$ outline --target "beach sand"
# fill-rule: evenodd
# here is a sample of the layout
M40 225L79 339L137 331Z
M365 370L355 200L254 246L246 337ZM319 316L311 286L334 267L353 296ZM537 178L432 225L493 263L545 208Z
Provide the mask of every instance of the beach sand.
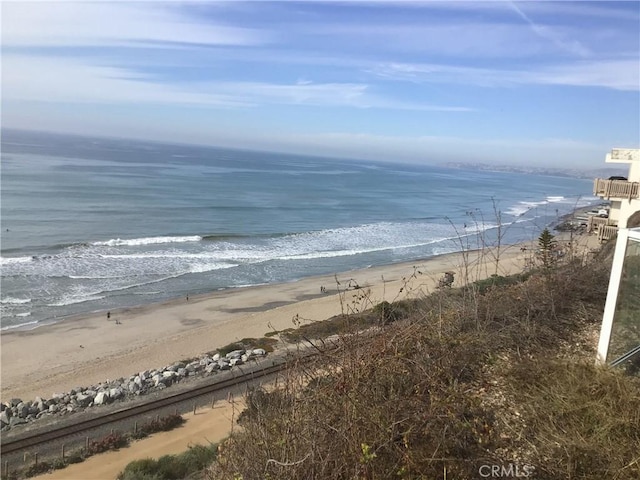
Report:
M235 400L233 405L226 402L221 402L212 409L208 407L199 409L196 413L188 413L183 415L185 422L181 427L167 432L157 432L146 438L133 442L129 447L113 451L108 451L91 457L80 463L70 465L63 469L33 477L33 480L74 480L115 479L118 475L130 462L146 458L152 458L156 459L164 455L175 455L185 452L190 446L201 445L207 446L212 443L218 443L229 435L239 414L244 408L244 402L240 400Z
M73 388L129 376L143 370L162 367L176 361L197 356L246 337L260 337L270 331L294 327L294 317L304 322L324 320L352 308L370 307L384 300L390 301L423 295L433 291L446 270L456 272L455 286L460 284L467 270L469 280L483 279L495 273L505 275L522 271L536 246L529 244L524 252L521 245L501 247L496 273L497 248L486 249L482 252L455 253L409 263L403 263L299 280L294 282L233 289L132 308L111 311L111 318L107 319L107 313L75 317L28 331L8 331L1 334L1 400L6 401L12 398L32 399L36 396L50 398L53 393L63 393ZM594 237L583 235L574 239L574 245L586 252L598 245ZM367 302L355 301L355 295L366 292ZM349 290L341 294L351 283L360 285L360 290ZM321 294L321 286L327 289Z

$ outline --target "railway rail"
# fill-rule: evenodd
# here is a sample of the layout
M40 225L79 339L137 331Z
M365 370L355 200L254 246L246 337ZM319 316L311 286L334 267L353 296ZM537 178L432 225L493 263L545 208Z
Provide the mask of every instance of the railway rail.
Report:
M114 411L97 415L85 420L81 420L68 425L47 429L46 431L36 430L18 438L12 439L3 439L0 443L0 448L3 457L7 455L27 450L40 445L60 440L66 437L83 433L117 422L133 418L206 395L210 394L279 373L287 367L287 362L281 358L278 364L275 359L270 365L261 365L245 373L215 382L168 395Z

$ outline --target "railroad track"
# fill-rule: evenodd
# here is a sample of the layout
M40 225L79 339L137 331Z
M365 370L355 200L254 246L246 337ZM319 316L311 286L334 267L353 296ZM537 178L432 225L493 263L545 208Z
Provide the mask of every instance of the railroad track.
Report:
M76 435L117 422L129 419L154 411L184 402L204 395L209 394L278 373L287 367L287 362L281 359L280 363L273 363L267 366L259 366L246 373L214 383L196 387L188 390L171 394L139 404L76 422L68 425L41 431L35 431L26 436L19 438L0 441L0 447L3 456L29 449L36 446L59 440L72 435Z

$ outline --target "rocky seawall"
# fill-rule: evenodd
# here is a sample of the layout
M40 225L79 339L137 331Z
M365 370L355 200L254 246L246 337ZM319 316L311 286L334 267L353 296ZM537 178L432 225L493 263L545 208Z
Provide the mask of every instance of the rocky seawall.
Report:
M266 351L261 348L235 350L225 354L204 355L197 359L189 362L177 362L162 368L142 371L129 376L87 387L77 387L66 393L54 393L49 399L38 397L31 401L24 401L18 398L0 403L0 431L5 431L15 427L36 421L42 417L63 416L83 411L90 408L132 398L165 389L189 377L201 377L210 376L266 355Z

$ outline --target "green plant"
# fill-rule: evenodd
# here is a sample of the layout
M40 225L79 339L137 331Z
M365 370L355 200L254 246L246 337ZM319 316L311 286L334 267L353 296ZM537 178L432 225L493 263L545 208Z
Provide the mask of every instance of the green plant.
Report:
M555 265L557 260L556 253L557 242L554 235L550 232L548 228L545 228L538 238L538 256L544 268L550 268Z
M37 475L45 473L51 470L52 466L49 462L43 461L36 463L31 465L24 470L23 471L23 475L28 478Z
M396 307L392 304L386 301L384 301L374 306L372 310L375 315L379 317L380 324L385 325L391 323L395 321L400 317L400 313Z
M215 460L217 452L217 445L212 445L208 446L196 445L191 447L186 451L178 455L165 455L156 460L148 458L130 462L118 476L117 480L179 480L187 477L197 472L201 471Z

